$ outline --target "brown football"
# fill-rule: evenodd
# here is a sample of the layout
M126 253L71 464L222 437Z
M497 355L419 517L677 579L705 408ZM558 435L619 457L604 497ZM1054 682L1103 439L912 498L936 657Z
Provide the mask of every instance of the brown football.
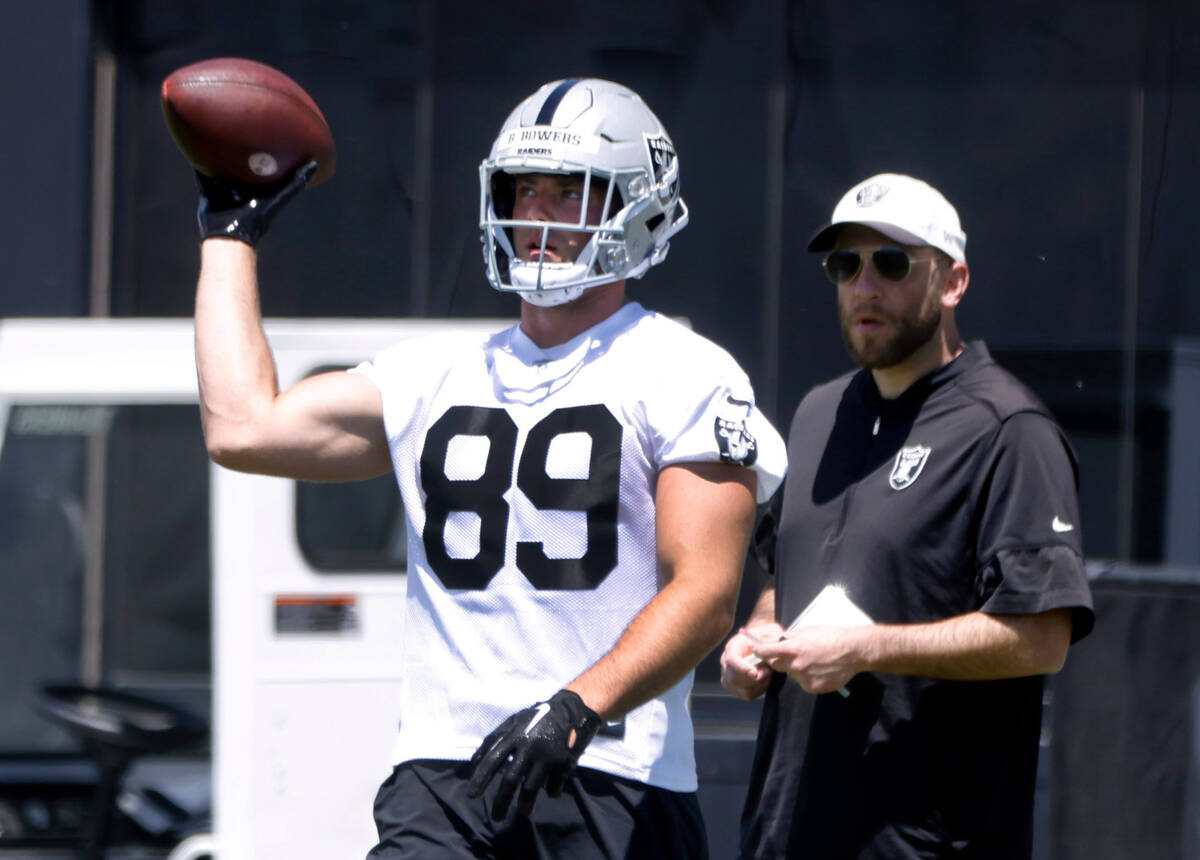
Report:
M298 83L271 66L243 58L214 58L181 67L164 78L161 89L162 106L167 126L180 149L194 167L206 175L234 179L253 184L269 184L291 174L298 167L314 159L319 168L307 185L314 186L334 175L336 156L332 132L316 103Z

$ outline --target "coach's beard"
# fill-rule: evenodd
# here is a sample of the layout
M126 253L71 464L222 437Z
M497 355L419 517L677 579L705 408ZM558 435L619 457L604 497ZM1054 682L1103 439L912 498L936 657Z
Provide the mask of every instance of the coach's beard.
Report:
M876 308L870 308L872 314L884 320L886 325L880 332L874 334L855 332L851 325L852 311L844 307L839 308L842 338L850 356L858 365L868 369L882 369L899 365L932 339L940 328L942 308L935 304L927 308L919 307L914 317L898 317ZM889 327L893 334L884 334Z

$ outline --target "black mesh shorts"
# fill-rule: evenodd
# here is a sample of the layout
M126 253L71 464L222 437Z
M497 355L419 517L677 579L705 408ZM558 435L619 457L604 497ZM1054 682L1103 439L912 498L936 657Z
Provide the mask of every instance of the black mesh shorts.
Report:
M466 793L470 770L466 762L421 759L398 765L377 793L374 812L380 842L368 853L368 860L457 860L461 858L492 858L496 860L665 860L705 860L708 856L706 834L696 794L665 790L591 769L575 768L559 798L540 793L530 818L515 812L515 802L506 820L495 822L488 816L498 783L494 780L482 797L470 800Z

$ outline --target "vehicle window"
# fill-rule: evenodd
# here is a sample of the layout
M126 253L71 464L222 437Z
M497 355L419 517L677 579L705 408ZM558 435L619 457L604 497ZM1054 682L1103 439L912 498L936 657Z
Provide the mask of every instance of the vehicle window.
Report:
M407 562L407 533L403 508L394 475L387 474L365 482L339 483L297 482L296 503L296 523L298 543L308 562L318 571L330 574L367 571L390 572L403 571Z
M392 573L405 570L407 563L407 539L406 518L394 475L389 473L367 481L335 483L297 481L295 519L298 545L309 564L319 572L329 574L371 572ZM309 375L348 368L344 365L323 365L312 370Z
M207 718L210 711L210 580L207 459L195 406L180 404L130 405L13 405L5 422L0 461L0 579L8 598L0 603L0 648L11 656L0 676L0 750L31 752L66 750L74 745L66 735L39 717L33 707L37 689L48 683L101 683L173 702Z

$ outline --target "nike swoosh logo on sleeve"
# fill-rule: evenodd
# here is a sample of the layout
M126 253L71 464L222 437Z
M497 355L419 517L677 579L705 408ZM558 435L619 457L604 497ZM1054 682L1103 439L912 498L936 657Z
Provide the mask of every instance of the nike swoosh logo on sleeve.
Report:
M1074 528L1074 525L1063 521L1056 515L1052 521L1051 526L1054 532L1061 533L1071 532Z

